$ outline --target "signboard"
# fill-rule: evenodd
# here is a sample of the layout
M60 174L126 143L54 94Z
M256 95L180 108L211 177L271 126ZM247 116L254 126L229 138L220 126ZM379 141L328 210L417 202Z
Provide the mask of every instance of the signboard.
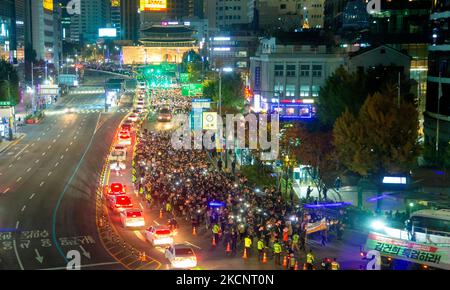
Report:
M182 87L182 96L190 96L203 95L203 88L202 84L183 84Z
M108 37L113 38L117 37L117 29L115 28L100 28L98 29L99 37Z
M257 66L259 67L255 67L255 84L254 91L259 91L261 88L261 67Z
M189 81L189 74L187 73L180 73L180 82L183 83L188 83Z
M308 223L306 227L306 234L310 234L315 232L322 231L327 229L327 226L325 218L320 221L312 223Z
M218 117L217 112L203 112L202 119L202 126L203 130L217 130L217 119Z
M365 246L366 250L374 250L379 251L382 255L415 263L424 264L437 268L450 270L450 246L437 246L430 244L417 243L411 241L391 238L377 233L370 232Z
M195 109L210 109L211 105L211 99L193 99L192 102L192 108Z
M58 85L40 85L38 88L38 95L42 95L41 96L45 95L50 96L54 96L59 95L59 89Z
M193 109L191 113L190 124L191 130L200 131L202 130L203 126L202 121L203 113L203 109Z
M43 0L43 7L44 9L49 11L53 11L54 6L53 5L53 0Z
M167 0L140 0L140 11L163 11L167 10Z
M12 102L8 101L0 101L0 107L8 107L13 106Z

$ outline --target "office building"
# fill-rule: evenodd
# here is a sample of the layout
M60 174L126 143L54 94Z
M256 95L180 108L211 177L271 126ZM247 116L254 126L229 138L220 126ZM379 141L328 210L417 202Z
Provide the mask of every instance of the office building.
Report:
M81 15L75 15L72 17L71 30L71 37L78 40L83 43L91 43L96 41L99 38L98 29L107 27L109 20L110 11L109 0L91 0L87 1L81 1Z
M129 0L127 1L122 1L120 7L121 25L121 40L128 40L132 42L137 42L139 38L139 15L138 11L139 7L139 0Z

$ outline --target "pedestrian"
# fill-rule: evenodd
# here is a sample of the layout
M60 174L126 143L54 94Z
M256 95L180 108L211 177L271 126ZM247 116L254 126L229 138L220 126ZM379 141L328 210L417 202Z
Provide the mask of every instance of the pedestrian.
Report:
M336 259L335 257L331 263L331 270L340 270L340 266L338 262L337 263Z
M325 201L328 199L327 196L327 192L328 190L326 186L324 186L323 189L323 197Z
M216 222L213 226L212 231L216 244L219 240L219 232L220 228L218 224Z
M341 186L341 180L339 176L338 176L335 181L335 185L336 191L339 191Z
M299 249L299 236L296 232L294 235L293 233L292 240L292 250L294 251L298 251Z
M258 261L262 261L264 248L264 243L261 237L258 240L257 244L258 256Z
M295 256L294 253L291 253L289 257L289 266L290 270L294 270L296 262Z
M306 262L308 271L309 270L313 270L314 260L314 256L312 252L312 250L310 250L306 257Z
M273 251L275 263L277 265L281 265L281 257L282 247L276 240L273 246Z
M322 232L321 230L321 244L322 246L326 246L327 240L327 230L323 230Z
M312 188L309 186L308 186L306 194L306 199L309 200L310 198L310 196L312 192Z
M223 162L221 158L219 158L219 160L217 162L218 170L221 171L222 171L222 168Z
M236 163L234 159L231 164L232 172L233 175L235 175Z
M232 229L231 240L231 248L234 254L235 252L236 254L237 247L237 243L238 235L236 230Z
M244 244L247 255L248 258L250 255L251 248L252 244L252 242L251 238L247 235L244 239Z

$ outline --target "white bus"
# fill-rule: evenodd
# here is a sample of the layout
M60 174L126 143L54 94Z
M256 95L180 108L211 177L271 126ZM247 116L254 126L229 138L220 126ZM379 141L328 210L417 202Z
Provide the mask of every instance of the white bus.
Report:
M421 210L411 213L410 218L412 225L412 231L415 233L420 233L450 237L450 209L446 209L434 210L427 209L425 210Z

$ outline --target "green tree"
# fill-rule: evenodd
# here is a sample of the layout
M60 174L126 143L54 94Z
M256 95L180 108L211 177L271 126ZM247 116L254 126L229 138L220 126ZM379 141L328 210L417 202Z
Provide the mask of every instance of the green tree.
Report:
M4 60L0 60L0 101L10 101L16 104L19 102L19 78L17 72L13 66L8 62Z
M399 107L393 96L376 93L366 99L357 116L346 110L343 115L336 120L333 131L334 143L339 161L350 170L364 177L369 177L376 185L378 189L378 196L381 195L381 180L384 175L390 173L403 173L409 170L415 163L420 150L418 142L418 131L419 127L417 110L414 104L402 100ZM380 199L377 199L377 210L380 205Z
M242 80L240 74L236 73L228 73L222 75L222 113L240 113L244 108L245 103L244 92L244 85ZM219 79L217 78L215 79L209 79L204 82L203 94L205 98L211 98L216 105L216 109L218 110L219 96Z

